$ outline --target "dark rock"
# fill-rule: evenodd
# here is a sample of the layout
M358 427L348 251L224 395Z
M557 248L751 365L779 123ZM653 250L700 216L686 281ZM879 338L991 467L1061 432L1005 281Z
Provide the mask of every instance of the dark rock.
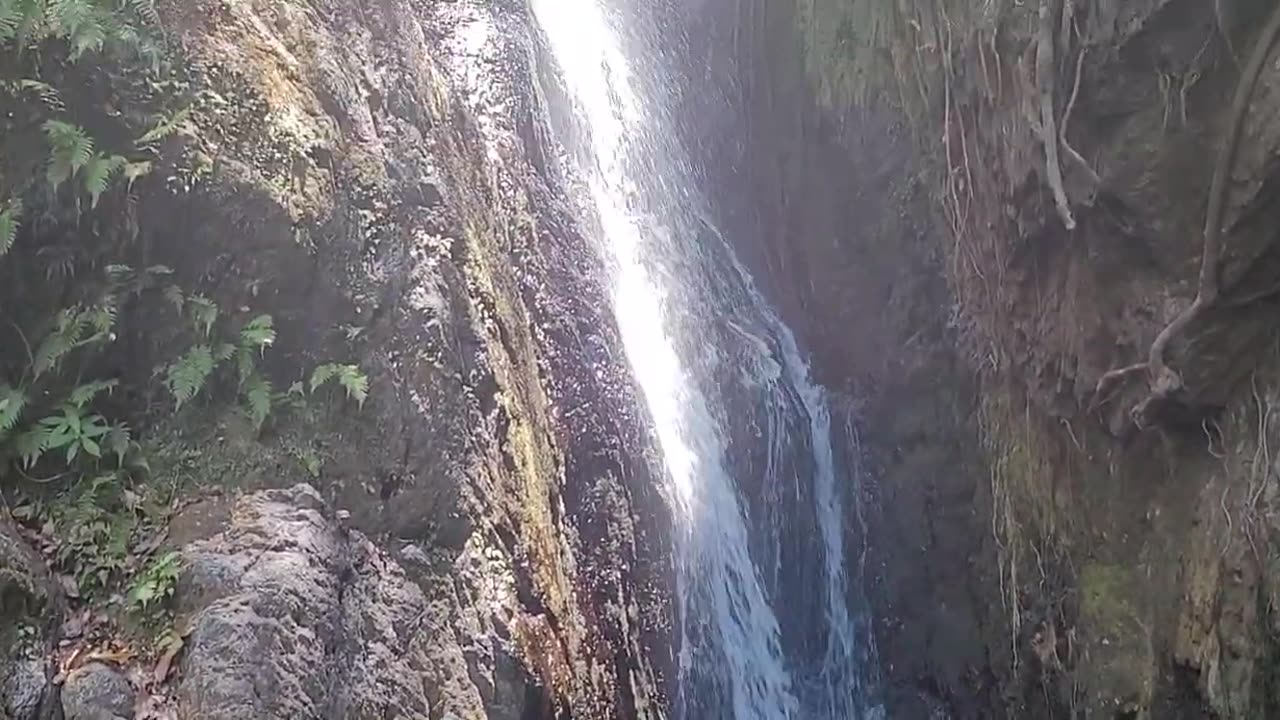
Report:
M123 675L111 667L98 663L90 663L70 673L63 687L62 700L65 720L131 720L134 716L135 690Z

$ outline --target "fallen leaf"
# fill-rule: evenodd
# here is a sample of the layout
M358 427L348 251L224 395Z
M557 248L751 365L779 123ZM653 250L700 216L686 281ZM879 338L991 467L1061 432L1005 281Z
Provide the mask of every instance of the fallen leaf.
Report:
M164 682L168 677L172 669L173 663L177 656L181 651L185 644L180 635L173 640L170 644L157 663L153 672L153 679L155 683L159 684Z

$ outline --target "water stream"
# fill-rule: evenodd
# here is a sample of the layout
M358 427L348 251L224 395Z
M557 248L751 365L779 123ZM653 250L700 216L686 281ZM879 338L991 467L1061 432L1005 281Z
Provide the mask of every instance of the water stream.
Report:
M882 716L875 699L874 652L862 612L857 567L846 558L846 506L856 500L855 450L834 436L828 394L814 383L794 337L759 292L706 211L658 99L642 96L635 72L661 73L661 38L652 39L653 57L628 57L619 42L622 21L597 0L533 0L533 6L586 138L571 144L587 148L570 159L585 181L599 249L610 267L615 311L629 361L648 406L668 474L667 495L675 511L679 664L673 715L686 720L842 720Z

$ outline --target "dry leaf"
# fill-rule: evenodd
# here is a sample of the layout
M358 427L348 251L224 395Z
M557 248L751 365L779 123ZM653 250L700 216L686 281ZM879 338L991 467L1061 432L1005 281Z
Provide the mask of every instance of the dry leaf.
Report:
M181 651L185 644L181 637L180 635L172 641L155 666L153 673L153 681L158 684L165 682L172 670L173 663L177 656Z

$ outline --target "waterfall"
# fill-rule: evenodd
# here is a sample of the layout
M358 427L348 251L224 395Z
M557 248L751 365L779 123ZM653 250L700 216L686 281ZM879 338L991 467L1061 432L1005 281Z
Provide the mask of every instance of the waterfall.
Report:
M850 584L845 555L845 502L856 501L854 463L834 445L827 394L814 384L794 338L760 294L707 213L656 100L641 96L632 67L662 73L659 63L627 58L618 41L617 22L597 0L533 0L534 12L559 69L588 148L576 158L601 252L610 268L616 316L629 361L650 413L668 476L666 494L674 509L679 661L675 716L689 720L840 720L877 716L871 637L860 612L860 592Z

